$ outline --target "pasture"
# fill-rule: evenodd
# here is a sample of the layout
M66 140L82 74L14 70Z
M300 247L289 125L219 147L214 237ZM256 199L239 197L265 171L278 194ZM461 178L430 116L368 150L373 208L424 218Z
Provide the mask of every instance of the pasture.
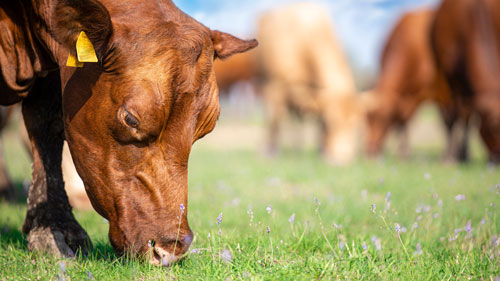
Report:
M500 168L486 165L485 154L475 133L471 142L472 160L470 164L443 164L439 158L445 142L440 134L438 117L433 109L425 108L412 124L412 158L407 162L394 157L394 139L390 141L385 157L377 160L360 159L347 167L329 166L319 158L311 141L314 131L306 126L303 148L296 150L294 136L290 133L285 134L287 147L273 160L263 156L263 117L259 112L251 114L252 118L241 118L225 111L214 132L194 145L189 164L189 221L196 238L185 259L169 268L157 268L141 261L115 255L107 239L108 223L93 211L75 211L76 218L88 232L94 242L94 251L90 256L71 259L60 259L28 251L21 228L27 206L21 197L17 203L0 202L0 280L275 280L498 280L500 275ZM11 126L3 137L9 170L20 192L30 167L29 160L17 140L16 129Z

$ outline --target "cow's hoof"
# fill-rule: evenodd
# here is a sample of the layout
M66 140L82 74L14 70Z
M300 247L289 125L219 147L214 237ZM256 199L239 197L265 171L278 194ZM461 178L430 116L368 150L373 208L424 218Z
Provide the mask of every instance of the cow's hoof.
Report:
M92 243L85 231L78 225L78 226L71 229L63 230L55 229L51 229L48 227L38 227L31 230L27 236L28 248L31 251L42 251L53 255L57 257L67 258L75 256L75 253L79 252L83 255L86 255L92 251Z

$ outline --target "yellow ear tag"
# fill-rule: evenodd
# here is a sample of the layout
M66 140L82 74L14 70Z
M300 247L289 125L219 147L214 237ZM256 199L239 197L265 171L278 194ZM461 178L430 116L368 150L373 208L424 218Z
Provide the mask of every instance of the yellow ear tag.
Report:
M76 43L76 47L78 60L80 62L98 62L98 59L95 52L93 44L91 42L87 36L84 31L81 31Z
M68 57L66 66L73 67L83 67L84 65L84 63L83 62L79 62L75 56L70 53Z
M81 31L77 40L76 45L77 58L70 53L68 57L67 64L65 65L72 67L83 67L85 62L99 62L95 52L93 45L87 36L84 31Z

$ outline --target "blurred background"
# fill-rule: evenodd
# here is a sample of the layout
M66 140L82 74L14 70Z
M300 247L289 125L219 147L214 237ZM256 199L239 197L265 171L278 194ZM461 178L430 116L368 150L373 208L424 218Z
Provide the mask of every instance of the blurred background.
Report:
M195 158L198 151L232 151L256 154L264 160L287 155L297 155L296 161L311 155L333 166L354 165L366 159L374 159L380 162L394 158L406 161L432 161L444 164L469 161L487 166L487 152L478 134L478 118L471 114L465 122L455 111L449 85L434 61L430 38L430 26L440 1L432 0L361 0L309 1L302 3L285 0L248 0L232 1L195 0L176 2L180 9L212 29L218 29L242 38L259 38L260 45L257 49L215 64L222 112L215 130L194 145L193 154ZM11 187L12 177L18 190L27 189L30 179L30 157L24 145L19 107L3 111L5 129L2 137L7 166L2 185ZM82 183L71 168L66 168L65 179L73 205L83 209L89 209ZM65 155L67 166L71 166L70 157L66 150Z

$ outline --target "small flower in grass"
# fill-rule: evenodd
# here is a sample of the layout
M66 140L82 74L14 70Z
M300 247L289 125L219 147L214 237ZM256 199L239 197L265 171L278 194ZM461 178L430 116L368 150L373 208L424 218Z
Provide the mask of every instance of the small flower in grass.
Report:
M464 226L464 231L467 232L468 235L470 236L472 232L471 220L468 220L465 227Z
M271 230L269 226L268 225L266 230L268 235L270 234Z
M464 201L466 198L464 194L459 194L455 196L455 200L458 202L460 201Z
M271 205L268 205L266 208L267 213L270 214L272 210Z
M315 206L319 207L320 203L318 199L316 198L318 197L314 197L314 202Z
M222 223L223 213L222 212L218 215L216 224L218 225Z
M381 239L377 239L375 242L375 247L377 251L381 251L382 247L381 243Z
M413 229L418 229L418 224L416 221L413 225Z
M289 223L293 225L295 220L295 213L293 213L289 218L289 220L288 218Z
M180 208L181 214L184 214L185 208L184 204L180 204Z
M370 208L370 209L375 215L376 211L376 204L372 204Z
M220 253L220 257L222 260L223 261L227 263L231 263L233 260L233 256L230 250L226 249L225 249Z
M342 241L340 241L339 244L339 248L342 252L343 251L345 247L345 243Z
M386 201L390 201L391 199L391 192L388 192L386 195L385 199Z
M423 253L420 242L418 244L417 242L416 248L416 252L415 250L414 255L421 255Z
M190 253L193 254L201 254L202 250L198 248L195 248L191 250Z
M407 231L407 228L403 226L401 228L401 232L404 233L408 232Z
M423 211L426 213L430 211L431 209L432 208L428 205L426 205L423 207Z
M343 224L339 224L333 223L333 227L338 230L341 230L343 226L341 225Z
M87 278L88 280L92 280L95 279L93 275L90 271L87 271Z
M432 216L436 219L439 217L439 213L436 213Z
M440 198L437 203L438 206L441 207L443 206L443 202Z
M485 220L484 217L481 221L481 224L485 224Z
M395 231L398 233L402 232L401 231L401 226L397 223L395 223Z
M363 250L367 251L365 250L367 250L367 246L366 242L363 242L362 245Z
M423 208L423 205L421 204L419 204L416 209L416 213L421 213Z
M152 241L150 240L148 240L148 244L147 244L149 249L152 248Z
M457 229L455 229L454 232L456 235L463 231L463 229L459 228Z
M210 241L211 237L211 235L212 234L208 233L207 237Z
M66 273L66 266L65 262L61 261L58 263L60 271L64 274Z
M419 216L415 219L418 221L422 220L422 216Z

